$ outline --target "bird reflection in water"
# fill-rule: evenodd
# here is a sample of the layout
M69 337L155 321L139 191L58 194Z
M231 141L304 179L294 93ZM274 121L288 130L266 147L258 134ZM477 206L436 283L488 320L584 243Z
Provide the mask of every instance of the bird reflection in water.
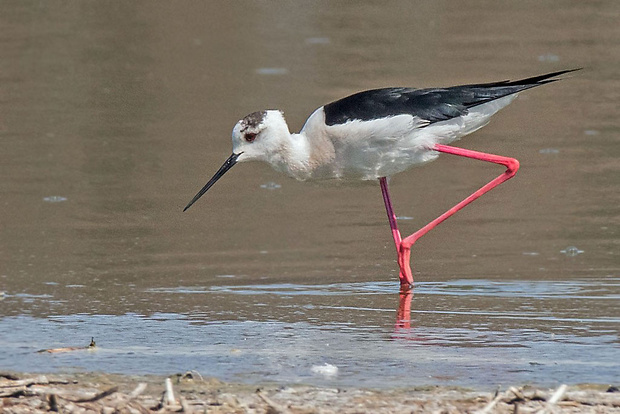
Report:
M413 296L413 288L409 286L402 286L399 293L399 301L394 332L394 338L402 338L411 332L411 303Z

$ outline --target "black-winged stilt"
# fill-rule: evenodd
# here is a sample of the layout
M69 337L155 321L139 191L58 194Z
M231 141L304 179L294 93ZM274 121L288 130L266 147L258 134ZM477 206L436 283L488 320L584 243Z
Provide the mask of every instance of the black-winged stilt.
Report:
M233 152L216 173L186 206L184 212L237 162L257 160L268 162L275 169L299 180L330 179L344 179L379 180L392 234L397 251L401 286L412 286L413 280L410 264L410 248L418 239L459 210L479 197L515 175L519 167L517 159L464 149L447 145L487 124L491 116L511 102L521 91L558 80L552 78L578 69L555 72L516 81L505 81L440 88L420 89L399 87L377 89L360 92L323 106L314 111L298 134L291 134L282 112L276 109L255 112L238 121L232 132ZM506 171L457 204L449 210L408 237L401 238L389 194L386 177L403 171L414 165L422 164L436 159L441 152L504 165Z

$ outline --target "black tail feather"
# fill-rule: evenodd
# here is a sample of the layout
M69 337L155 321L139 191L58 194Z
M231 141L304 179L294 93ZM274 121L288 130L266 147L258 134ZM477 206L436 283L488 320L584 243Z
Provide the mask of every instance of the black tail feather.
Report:
M576 69L571 69L554 72L514 81L507 80L496 82L479 84L465 85L472 87L491 87L514 86L527 86L531 87L553 82L557 81L562 79L549 79L564 74L577 71L582 70L582 68L574 68Z

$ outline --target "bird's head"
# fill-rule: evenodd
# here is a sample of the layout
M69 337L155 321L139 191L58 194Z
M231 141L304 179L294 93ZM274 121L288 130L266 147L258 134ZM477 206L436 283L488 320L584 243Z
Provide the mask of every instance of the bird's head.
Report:
M271 161L275 155L279 153L290 137L288 127L282 112L277 110L265 110L251 113L236 123L232 133L233 152L220 168L201 190L197 193L184 209L184 212L196 201L231 168L238 162L254 160Z
M273 155L281 151L287 140L290 134L283 113L278 110L265 110L251 113L236 123L232 133L233 154L238 154L237 162L254 160L269 161Z

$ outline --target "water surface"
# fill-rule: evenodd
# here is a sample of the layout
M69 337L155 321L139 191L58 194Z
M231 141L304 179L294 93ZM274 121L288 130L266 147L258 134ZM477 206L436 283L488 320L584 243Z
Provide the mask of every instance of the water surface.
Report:
M619 351L620 154L617 97L620 56L617 2L427 2L353 3L315 2L302 8L298 2L169 3L163 2L32 2L5 2L0 18L0 287L0 368L29 371L93 370L168 374L192 369L227 380L305 382L323 384L385 386L440 383L471 386L522 383L617 382ZM445 86L522 77L575 67L585 67L566 80L525 92L487 126L457 144L464 147L519 158L522 167L518 175L420 240L412 254L417 285L413 296L399 298L395 255L377 183L299 183L257 163L238 165L188 212L180 211L230 153L230 130L238 119L257 109L282 108L292 129L297 131L314 108L350 93L379 86ZM443 155L435 163L394 176L390 184L403 232L414 231L502 171L499 167ZM37 354L36 349L86 344L94 335L100 350L59 355ZM311 370L325 363L339 368L337 376L326 377Z

